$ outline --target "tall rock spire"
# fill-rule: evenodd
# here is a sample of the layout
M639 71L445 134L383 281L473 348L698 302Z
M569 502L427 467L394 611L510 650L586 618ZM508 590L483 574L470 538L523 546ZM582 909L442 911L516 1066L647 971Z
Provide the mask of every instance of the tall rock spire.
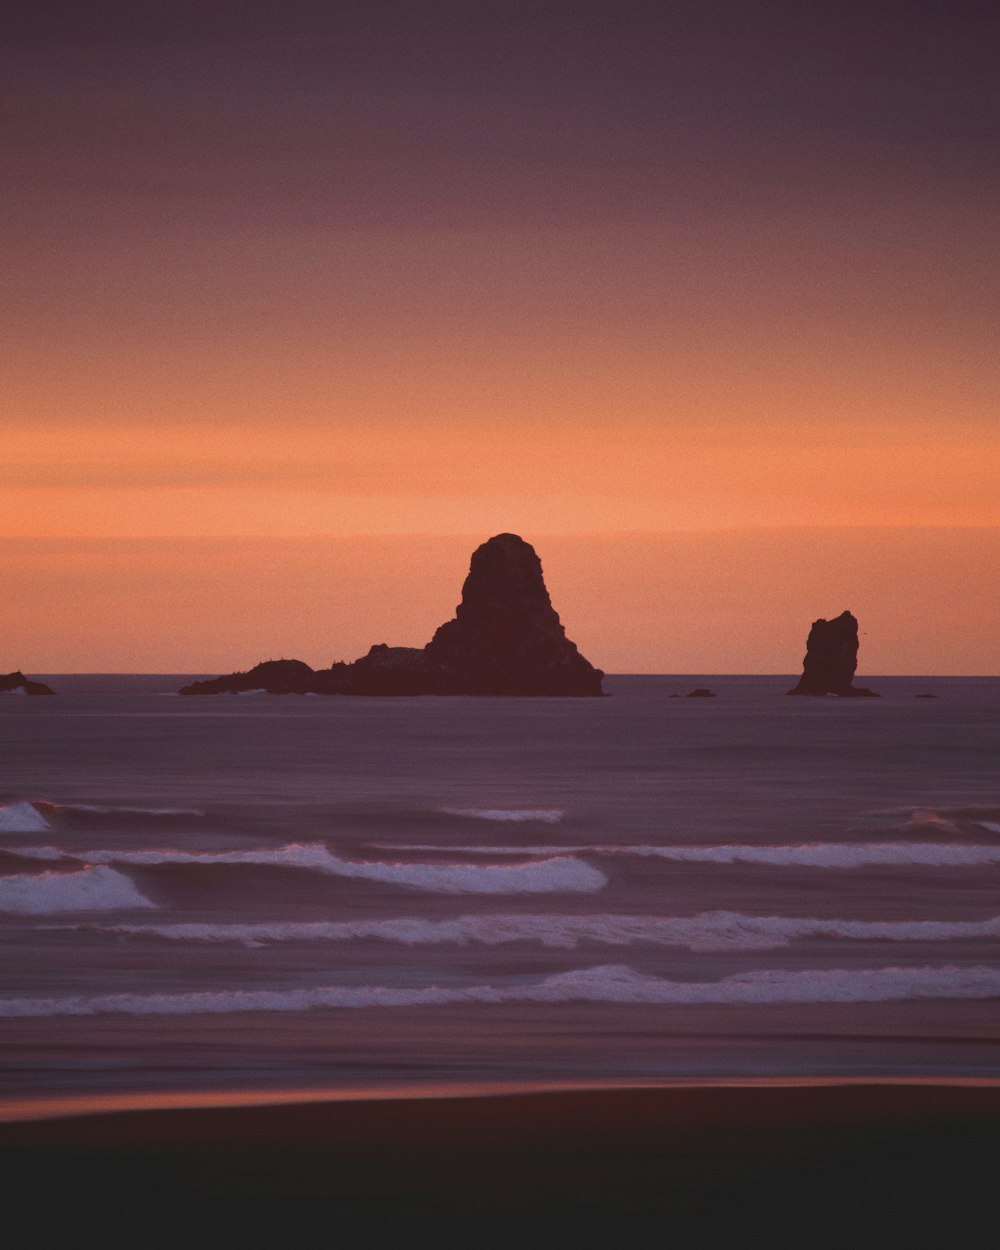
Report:
M807 641L807 648L803 663L803 673L796 687L787 693L798 695L820 695L833 694L847 697L856 696L877 697L872 690L852 686L856 670L859 645L857 619L847 610L840 615L832 620L820 619L813 622Z
M603 674L592 666L568 639L545 586L540 559L532 546L516 535L505 533L493 537L474 551L455 617L440 627L424 651L440 691L501 695L600 695Z

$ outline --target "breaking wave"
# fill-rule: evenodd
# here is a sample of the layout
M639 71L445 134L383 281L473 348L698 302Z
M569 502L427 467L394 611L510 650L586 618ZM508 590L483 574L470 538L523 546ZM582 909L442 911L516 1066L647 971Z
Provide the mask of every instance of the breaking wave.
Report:
M912 819L924 819L934 821L972 820L972 821L1000 819L1000 804L973 804L968 805L936 807L922 806L903 806L876 810L869 814L879 816L906 816Z
M330 852L323 844L315 843L249 850L187 852L174 849L152 850L98 850L75 853L74 857L94 864L125 863L150 866L163 864L230 865L265 865L306 870L340 877L366 879L446 893L506 894L511 893L593 892L603 887L608 880L603 873L570 855L559 855L512 865L394 863L383 861L344 860ZM37 848L36 858L51 857L49 848Z
M95 926L103 932L180 941L243 944L249 947L289 941L346 941L370 939L409 946L453 944L499 945L516 942L534 942L550 948L575 949L582 943L622 946L637 944L684 947L697 952L776 949L807 939L907 942L936 942L1000 937L1000 916L978 921L868 921L783 917L760 917L716 910L689 917L662 917L603 914L581 916L526 914L467 915L447 920L427 920L414 917L326 922L120 924Z
M153 903L140 893L129 878L107 866L99 866L66 873L49 872L38 874L21 874L0 877L0 912L28 915L50 915L65 912L124 910L155 907Z
M826 869L849 869L875 865L953 867L972 867L1000 863L1000 845L982 843L887 842L865 843L838 842L773 845L719 844L676 846L629 845L557 846L463 846L446 848L455 853L496 856L525 856L578 855L657 858L679 862L761 865ZM404 848L411 850L443 850L440 846L421 845ZM381 843L383 849L404 849L402 845Z
M49 826L45 819L33 804L25 801L20 801L0 806L0 832L9 833L31 833L48 831Z
M440 808L441 814L505 823L535 822L552 824L559 823L565 814L564 809L540 809Z
M77 813L107 815L118 815L181 816L204 817L206 813L200 809L167 806L157 807L71 803L59 803L41 800L36 806L44 810Z
M894 843L822 843L776 846L731 845L674 847L641 847L625 848L625 853L689 862L737 863L833 869L849 869L873 865L954 867L971 867L1000 862L1000 847L966 843Z
M911 999L990 999L1000 997L1000 969L980 965L907 968L891 967L861 971L837 969L814 971L760 970L731 976L715 982L677 982L641 974L624 965L606 965L550 976L536 983L505 986L481 985L450 987L333 986L284 990L241 990L142 995L126 993L89 996L7 998L0 1000L0 1017L226 1014L248 1012L299 1012L318 1009L393 1007L471 1004L603 1002L626 1005L875 1003Z

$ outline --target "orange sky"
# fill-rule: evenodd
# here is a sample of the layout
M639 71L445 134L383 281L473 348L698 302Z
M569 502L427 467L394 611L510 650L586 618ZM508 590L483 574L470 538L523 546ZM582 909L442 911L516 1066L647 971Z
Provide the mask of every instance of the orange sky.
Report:
M862 667L871 672L996 672L1000 632L989 573L997 567L1000 367L994 230L1000 207L984 123L998 88L979 11L802 14L786 3L652 6L637 2L463 6L429 0L418 23L394 5L256 7L242 26L179 0L171 19L123 11L84 23L70 4L26 21L0 59L15 102L6 120L13 177L2 211L11 246L0 303L7 332L0 367L0 670L232 670L279 651L323 665L383 641L420 645L452 611L473 545L504 529L520 533L540 551L558 611L590 660L611 671L793 671L811 618L851 608L863 622Z
M804 527L621 535L535 537L550 591L570 635L592 661L614 672L797 672L811 619L851 608L861 620L860 672L994 674L1000 618L993 571L1000 566L1000 528L867 528ZM362 654L374 642L421 646L453 612L472 548L482 535L427 535L345 538L13 539L0 549L0 576L5 589L4 651L26 670L38 672L109 671L219 672L248 668L263 658L298 657L318 667Z

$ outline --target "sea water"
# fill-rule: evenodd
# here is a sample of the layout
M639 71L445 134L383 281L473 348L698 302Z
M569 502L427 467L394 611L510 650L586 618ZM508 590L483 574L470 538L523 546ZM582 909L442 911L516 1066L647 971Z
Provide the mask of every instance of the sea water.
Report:
M0 699L0 1104L85 1095L385 1088L765 1077L1000 1077L1000 680L866 678L882 699L785 698L793 677L608 677L606 699L175 697L187 677L51 677L57 699ZM711 686L715 699L683 698L695 686Z

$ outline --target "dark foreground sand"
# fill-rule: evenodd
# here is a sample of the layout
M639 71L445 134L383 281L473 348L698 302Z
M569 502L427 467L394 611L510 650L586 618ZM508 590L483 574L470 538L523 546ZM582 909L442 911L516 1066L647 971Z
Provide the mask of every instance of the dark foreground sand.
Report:
M0 1238L6 1247L155 1246L393 1247L398 1246L537 1247L941 1247L950 1250L1000 1246L1000 1088L995 1086L901 1085L796 1086L783 1085L568 1091L495 1096L144 1111L0 1124Z

